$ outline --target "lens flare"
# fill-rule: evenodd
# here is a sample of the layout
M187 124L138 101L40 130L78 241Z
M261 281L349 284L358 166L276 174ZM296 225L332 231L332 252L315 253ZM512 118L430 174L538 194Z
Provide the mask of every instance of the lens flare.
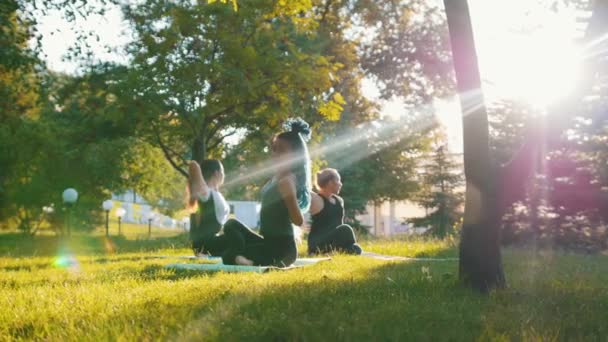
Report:
M60 269L64 269L73 272L77 272L80 270L80 266L77 260L72 252L70 247L67 242L63 242L59 247L57 255L53 262L53 267Z
M59 254L54 260L53 265L55 268L64 269L73 272L78 272L80 269L79 264L75 257L70 253L66 250L62 250Z

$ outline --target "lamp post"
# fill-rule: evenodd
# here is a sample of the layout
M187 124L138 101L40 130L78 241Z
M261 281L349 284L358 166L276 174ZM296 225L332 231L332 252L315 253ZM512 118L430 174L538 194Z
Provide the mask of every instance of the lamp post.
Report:
M103 210L104 209L106 212L106 222L105 226L106 230L106 237L109 237L109 212L112 208L113 207L113 203L112 200L107 200L102 203Z
M121 223L122 217L126 214L126 210L123 208L121 207L116 210L116 215L118 219L118 235L121 235Z
M43 206L43 208L42 209L45 215L45 217L47 220L48 221L50 216L54 213L54 204L52 204L48 206Z
M148 239L151 239L151 224L155 217L155 213L151 212L147 214L148 224Z
M72 188L67 188L69 189L65 189L62 195L63 202L65 203L68 208L68 214L66 218L66 222L67 230L68 237L71 236L71 231L69 221L71 210L71 208L78 198L78 194L76 190Z
M190 218L188 217L183 217L181 221L182 221L183 229L185 233L187 231L187 227L188 223L190 220Z

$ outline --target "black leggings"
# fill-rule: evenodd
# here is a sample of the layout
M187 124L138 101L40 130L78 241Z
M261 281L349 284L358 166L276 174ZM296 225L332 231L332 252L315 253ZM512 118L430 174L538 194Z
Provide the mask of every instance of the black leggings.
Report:
M226 249L227 245L227 240L225 235L218 235L209 233L202 236L192 241L192 246L195 254L205 253L214 256L222 256Z
M226 238L227 247L222 256L224 264L234 265L236 256L241 255L253 261L254 265L261 266L272 266L285 267L294 263L297 257L297 247L293 236L277 237L265 237L258 234L250 229L238 220L230 219L224 226L224 235Z
M309 236L308 242L309 244L309 254L324 253L328 253L334 251L339 251L351 254L362 254L362 249L356 242L356 241L353 229L349 225L343 224L334 229L317 236Z

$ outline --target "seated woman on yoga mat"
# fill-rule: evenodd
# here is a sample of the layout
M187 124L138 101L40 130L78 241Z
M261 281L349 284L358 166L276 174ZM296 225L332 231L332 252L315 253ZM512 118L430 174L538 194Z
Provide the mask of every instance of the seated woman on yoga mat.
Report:
M223 224L227 221L230 210L230 208L223 196L219 191L219 187L223 184L224 178L224 172L222 164L219 160L210 159L202 161L202 167L195 161L190 161L189 165L187 193L188 191L188 207L192 210L197 210L191 219L190 237L195 255L202 254L209 254L213 256L221 256L225 249L226 244L224 236L219 234Z
M362 253L361 247L357 244L353 229L348 225L344 224L343 220L344 216L344 202L342 198L338 196L342 186L340 175L335 169L328 168L320 171L317 175L317 182L318 192L312 192L310 213L312 217L312 223L310 232L308 238L308 247L309 254L326 253L333 251L340 251L345 253L358 255Z
M293 225L300 226L304 223L303 212L307 211L309 206L311 185L310 176L310 162L306 145L306 141L310 138L310 128L306 122L299 118L288 120L285 125L286 131L275 136L272 141L271 147L274 166L274 177L263 187L262 192L260 218L260 234L256 233L237 220L231 219L224 226L224 232L229 247L223 256L224 264L271 266L285 267L290 265L296 260L297 254L296 238Z

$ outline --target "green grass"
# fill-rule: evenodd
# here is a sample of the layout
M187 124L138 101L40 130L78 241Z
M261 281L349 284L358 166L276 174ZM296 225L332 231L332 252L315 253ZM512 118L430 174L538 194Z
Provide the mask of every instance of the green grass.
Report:
M608 304L608 257L545 252L535 253L524 250L506 250L503 256L510 289L483 296L457 286L457 262L387 262L359 257L337 255L330 261L297 270L264 274L242 274L182 272L163 269L164 265L176 260L152 258L157 255L189 254L184 237L163 238L150 241L78 236L66 243L44 237L29 240L13 234L0 236L0 340L203 340L207 341L260 340L466 340L607 340L608 326L605 321ZM375 252L412 256L456 256L455 242L444 241L400 240L382 241L363 241L364 248ZM73 252L77 264L58 263L57 255Z
M145 224L134 224L128 223L126 224L122 223L121 226L121 234L125 237L129 239L148 239L148 226ZM183 230L177 228L175 229L168 229L156 227L153 226L151 229L151 234L152 238L167 237L173 237L182 234ZM111 236L118 236L118 227L117 223L109 223L109 232ZM96 230L95 234L101 235L105 235L105 227Z

